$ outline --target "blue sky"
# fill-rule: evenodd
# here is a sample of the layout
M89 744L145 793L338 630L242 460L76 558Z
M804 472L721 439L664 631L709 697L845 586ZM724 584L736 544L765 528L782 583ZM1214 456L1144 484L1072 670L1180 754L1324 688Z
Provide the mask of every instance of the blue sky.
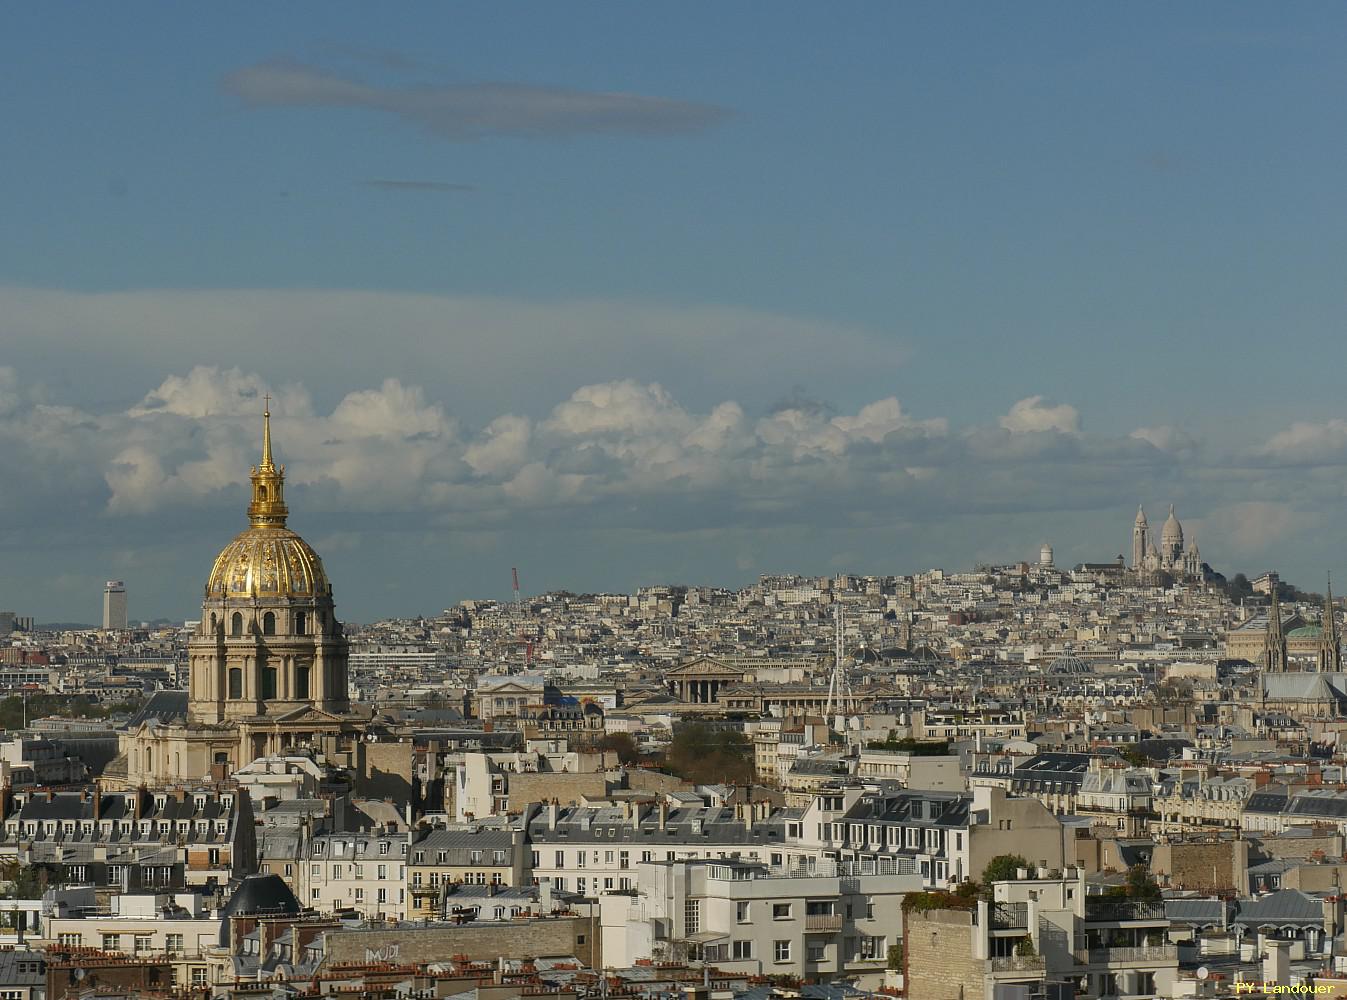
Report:
M1173 5L371 5L301 3L249 8L27 6L6 11L0 38L0 190L5 220L0 253L0 435L12 440L0 555L26 575L57 557L62 571L0 599L43 618L93 618L99 579L126 575L144 614L190 615L204 564L233 529L256 392L288 386L295 452L288 458L332 572L351 618L438 608L459 598L504 593L510 564L530 565L535 587L616 588L661 581L737 583L765 570L897 572L1027 556L1050 537L1064 559L1102 558L1123 548L1135 503L1176 503L1218 569L1278 567L1309 585L1343 540L1342 275L1346 10L1331 6ZM378 485L348 470L401 455Z

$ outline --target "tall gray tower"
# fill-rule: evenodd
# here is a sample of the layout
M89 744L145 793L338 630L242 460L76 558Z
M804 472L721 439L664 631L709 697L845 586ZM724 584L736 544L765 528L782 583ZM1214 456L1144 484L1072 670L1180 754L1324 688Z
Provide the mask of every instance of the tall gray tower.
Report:
M1134 523L1132 542L1132 569L1139 571L1143 570L1147 551L1147 545L1149 538L1149 526L1143 509L1140 504Z
M103 595L103 618L102 625L103 629L126 629L128 624L127 611L127 596L123 581L115 580L106 583Z

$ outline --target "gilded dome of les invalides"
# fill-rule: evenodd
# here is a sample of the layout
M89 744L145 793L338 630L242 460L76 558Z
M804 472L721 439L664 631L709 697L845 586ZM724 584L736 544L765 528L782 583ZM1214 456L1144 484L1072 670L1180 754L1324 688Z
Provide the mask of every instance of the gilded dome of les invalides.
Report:
M214 563L205 588L207 598L273 598L300 597L309 598L330 595L331 587L318 555L299 535L286 527L287 509L283 501L284 467L273 464L268 411L264 416L264 437L262 462L251 470L252 500L248 509L250 526L233 539L220 553Z

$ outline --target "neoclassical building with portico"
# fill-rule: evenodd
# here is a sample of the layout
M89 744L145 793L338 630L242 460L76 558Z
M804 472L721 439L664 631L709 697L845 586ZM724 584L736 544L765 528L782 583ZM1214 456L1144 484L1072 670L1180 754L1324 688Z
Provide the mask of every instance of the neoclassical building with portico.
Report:
M317 552L287 525L288 511L284 497L285 468L273 462L269 407L263 416L262 458L252 469L248 527L220 551L207 578L200 621L188 644L190 677L184 713L144 717L120 736L120 755L104 773L109 785L221 779L253 760L332 737L353 738L367 717L352 710L348 692L348 643L334 609L332 588Z

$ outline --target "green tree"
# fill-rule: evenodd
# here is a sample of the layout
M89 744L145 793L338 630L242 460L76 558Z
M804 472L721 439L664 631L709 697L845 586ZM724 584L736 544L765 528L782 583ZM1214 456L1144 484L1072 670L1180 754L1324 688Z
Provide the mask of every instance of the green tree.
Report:
M984 870L981 881L986 885L990 885L995 882L1016 879L1017 869L1024 868L1028 866L1025 858L1019 855L1006 854L996 856L989 861Z
M621 764L630 764L638 762L641 755L634 738L629 733L611 733L604 736L597 744L598 750L615 752Z
M1126 889L1127 896L1132 899L1149 900L1159 900L1162 894L1160 888L1146 865L1140 863L1130 867L1127 872Z
M733 730L714 728L703 723L689 723L676 727L672 742L665 756L665 766L671 773L697 784L749 784L755 776L751 744L743 734Z
M1139 749L1136 744L1127 744L1118 749L1119 756L1125 761L1135 767L1148 767L1152 766L1152 762L1150 758Z

